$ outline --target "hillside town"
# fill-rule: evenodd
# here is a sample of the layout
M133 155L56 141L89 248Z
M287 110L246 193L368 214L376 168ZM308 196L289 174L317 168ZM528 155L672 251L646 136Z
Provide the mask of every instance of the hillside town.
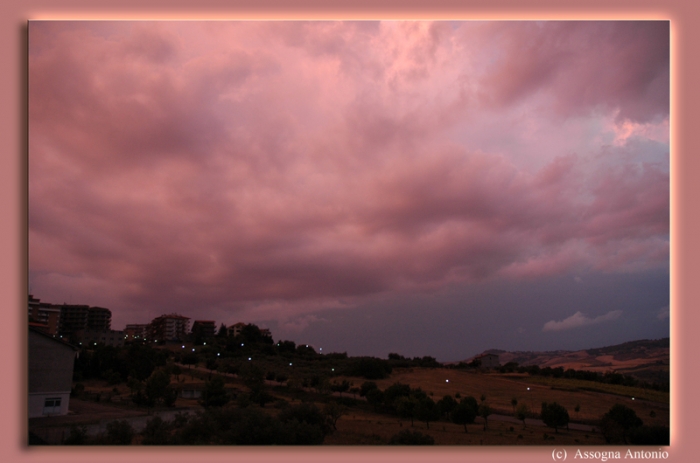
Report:
M217 335L224 336L237 336L247 324L240 322L228 326L222 323L218 328L214 320L193 320L190 327L190 318L176 313L164 314L157 317L146 324L127 324L123 330L113 330L111 326L112 311L106 308L84 305L47 303L29 294L28 305L29 323L31 327L48 335L76 346L103 344L109 346L120 347L135 341L159 345L164 345L191 342L201 344L201 340ZM271 338L270 329L260 328L260 333L264 336Z
M240 336L247 324L240 322L227 326L223 324L218 328L213 320L194 320L190 329L190 318L174 313L160 315L147 324L128 324L124 330L111 330L112 311L106 308L83 305L47 303L29 294L28 305L29 334L28 339L28 382L29 389L28 418L47 416L66 415L69 411L69 403L73 385L74 363L84 348L105 347L120 348L134 344L154 346L183 348L206 344L207 340L217 336L226 338ZM254 327L261 338L272 342L270 329Z

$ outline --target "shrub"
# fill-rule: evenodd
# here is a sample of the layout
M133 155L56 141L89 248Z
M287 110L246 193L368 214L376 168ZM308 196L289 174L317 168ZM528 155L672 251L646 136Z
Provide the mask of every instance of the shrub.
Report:
M87 440L87 430L85 426L80 426L72 425L68 436L64 442L64 445L84 445Z
M166 445L170 444L170 425L157 416L147 422L146 426L141 434L143 436L142 445Z
M200 401L200 404L205 407L217 407L222 406L229 402L229 398L225 386L225 382L223 378L219 376L214 376L211 381L206 382L202 397Z
M118 421L113 421L108 423L106 427L107 431L106 435L107 443L114 445L130 445L135 434L134 429L127 420L120 420Z

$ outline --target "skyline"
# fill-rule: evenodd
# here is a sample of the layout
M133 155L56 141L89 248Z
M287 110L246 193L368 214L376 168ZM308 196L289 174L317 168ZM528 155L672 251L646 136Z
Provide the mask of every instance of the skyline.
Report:
M490 348L513 350L573 349L669 335L669 21L535 22L29 22L29 282L35 296L47 301L95 305L111 308L115 326L140 322L168 312L193 313L228 324L241 320L268 327L282 339L299 340L352 355L430 355L444 361L458 360Z

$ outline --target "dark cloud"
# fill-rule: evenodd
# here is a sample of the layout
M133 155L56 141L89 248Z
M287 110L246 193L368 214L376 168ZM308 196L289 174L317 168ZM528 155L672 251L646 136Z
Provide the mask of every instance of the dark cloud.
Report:
M406 291L436 291L449 285L506 279L513 282L574 271L620 273L668 268L669 182L665 126L654 117L667 115L661 92L669 61L660 41L668 23L514 23L489 25L465 23L244 23L161 23L157 26L34 23L30 28L30 136L29 183L30 279L48 294L80 294L82 285L90 288L83 302L156 315L165 310L263 313L269 307L293 326L293 315ZM527 151L533 133L552 134L541 142L542 151ZM642 163L631 140L646 140L653 131L654 143L645 144ZM463 80L465 69L481 69L472 88ZM464 105L480 92L491 109ZM552 115L566 114L571 125L566 133ZM475 52L466 37L479 38L485 47ZM636 122L621 127L620 118Z
M551 22L494 23L488 30L502 52L494 61L484 92L485 100L507 105L544 91L551 95L553 108L565 115L601 109L619 111L618 118L644 122L669 116L669 102L670 30L668 21L615 21L593 22L566 21L562 22Z

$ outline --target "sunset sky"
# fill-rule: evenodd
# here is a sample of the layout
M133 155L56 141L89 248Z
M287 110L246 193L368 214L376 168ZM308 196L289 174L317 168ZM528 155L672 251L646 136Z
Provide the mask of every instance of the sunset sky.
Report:
M75 22L31 21L29 27L29 292L46 302L84 304L111 308L113 330L171 312L220 323L251 322L271 329L273 337L355 355L431 355L442 361L462 360L490 348L521 350L581 349L669 335L669 22Z

